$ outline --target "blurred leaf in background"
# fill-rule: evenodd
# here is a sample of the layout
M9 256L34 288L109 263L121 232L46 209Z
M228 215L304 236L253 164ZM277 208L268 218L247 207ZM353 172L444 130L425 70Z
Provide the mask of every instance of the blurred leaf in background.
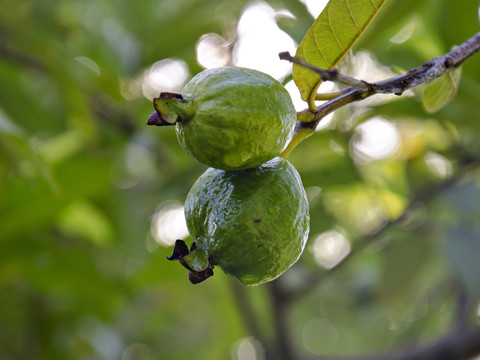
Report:
M299 111L306 107L291 80L291 65L276 58L279 51L294 51L320 11L319 1L295 0L247 1L194 0L121 2L84 0L0 0L0 299L0 359L240 359L287 358L286 346L300 356L357 355L430 340L446 333L454 324L458 281L473 289L478 286L474 253L478 247L478 217L465 224L460 214L470 202L478 203L478 191L454 186L467 175L471 184L478 184L480 120L480 57L472 57L463 66L455 98L433 113L427 112L415 90L401 97L380 96L347 106L322 121L317 132L297 147L289 158L301 174L311 204L311 235L302 259L277 282L254 288L243 288L218 270L215 277L195 287L188 282L184 270L166 261L175 238L189 239L183 216L183 202L193 182L206 169L181 151L172 128L148 128L144 122L153 110L151 99L161 91L176 91L204 67L235 64L270 72L287 85ZM378 16L339 67L348 74L371 81L409 69L445 52L479 31L478 2L442 0L387 1ZM278 288L291 301L278 311ZM439 237L439 223L449 224ZM478 306L478 297L472 296L472 306Z

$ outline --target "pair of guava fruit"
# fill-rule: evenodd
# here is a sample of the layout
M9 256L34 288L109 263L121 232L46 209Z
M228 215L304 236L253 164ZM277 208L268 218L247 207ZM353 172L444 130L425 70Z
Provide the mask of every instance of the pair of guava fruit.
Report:
M289 95L282 84L268 75L255 70L236 67L224 67L202 71L191 79L180 94L163 92L153 100L155 111L146 122L150 125L175 125L179 143L188 154L210 167L195 183L186 198L185 213L189 233L194 240L189 249L183 240L177 240L172 254L168 259L177 260L189 270L189 278L192 283L198 283L213 275L213 268L217 266L247 285L256 285L275 279L296 262L303 251L309 232L308 201L298 172L288 161L278 156L292 136L297 122L296 112Z

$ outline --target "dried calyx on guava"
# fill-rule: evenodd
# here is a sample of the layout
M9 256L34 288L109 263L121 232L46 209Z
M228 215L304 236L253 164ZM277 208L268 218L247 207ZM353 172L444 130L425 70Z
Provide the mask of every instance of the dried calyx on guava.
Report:
M293 134L297 120L296 112L288 93L281 83L264 73L255 70L237 67L222 67L202 71L189 81L180 94L165 92L153 100L155 111L150 116L146 124L159 126L175 125L178 141L185 151L202 163L218 169L231 170L254 168L279 155Z
M183 240L177 240L171 260L179 260L181 264L189 270L189 278L192 283L198 283L213 275L213 269L217 266L246 285L256 285L275 279L296 262L302 253L309 233L309 215L307 198L298 171L286 160L278 157L257 168L239 171L227 171L210 168L199 177L186 197L185 214L189 232L194 241L189 249Z

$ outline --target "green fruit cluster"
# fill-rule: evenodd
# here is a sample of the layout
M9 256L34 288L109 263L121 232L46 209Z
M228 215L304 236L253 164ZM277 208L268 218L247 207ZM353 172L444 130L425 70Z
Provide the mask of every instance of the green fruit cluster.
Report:
M309 232L308 201L298 172L288 161L278 156L293 134L296 124L296 113L288 93L280 83L266 74L254 70L235 67L224 67L202 71L186 85L181 94L165 93L154 99L155 112L148 118L147 125L175 125L178 140L186 152L201 162L211 166L195 183L186 198L185 213L189 233L194 240L189 249L183 240L177 240L172 254L168 259L177 260L189 270L189 278L192 283L198 283L213 275L213 268L217 266L246 285L256 285L275 279L296 262L303 251Z

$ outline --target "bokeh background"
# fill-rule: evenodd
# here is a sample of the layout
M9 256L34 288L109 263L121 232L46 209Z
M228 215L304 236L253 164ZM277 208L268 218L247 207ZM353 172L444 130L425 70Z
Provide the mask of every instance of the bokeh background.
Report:
M178 145L173 128L146 127L145 122L153 108L150 100L161 91L178 91L195 74L205 68L232 64L260 69L282 81L291 92L298 110L305 108L290 78L291 64L278 60L277 52L294 50L326 2L318 0L227 1L213 0L36 0L0 0L0 359L116 359L127 360L180 359L286 359L387 352L432 341L461 325L479 323L480 265L480 140L480 54L466 61L455 100L435 113L424 110L421 88L398 96L378 96L343 108L322 121L317 132L298 147L289 158L301 174L311 205L311 234L301 260L276 282L252 288L244 287L218 270L214 277L198 285L190 285L184 268L165 259L177 237L190 242L183 215L183 202L190 186L206 168L185 154ZM444 53L479 31L479 2L446 0L390 0L339 68L348 74L372 81L406 71Z

